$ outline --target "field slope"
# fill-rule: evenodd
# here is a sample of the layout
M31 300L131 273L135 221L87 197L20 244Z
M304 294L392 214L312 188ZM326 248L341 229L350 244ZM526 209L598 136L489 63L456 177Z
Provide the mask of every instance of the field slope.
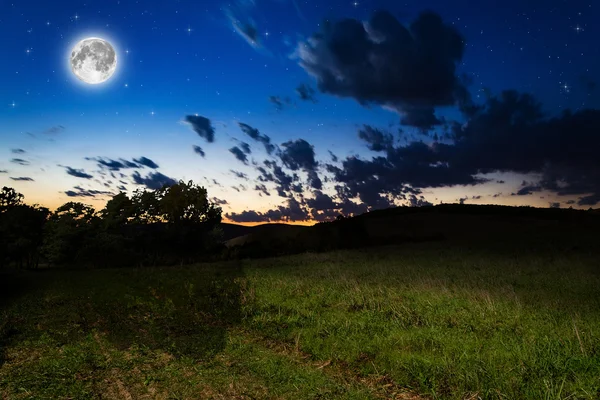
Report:
M171 268L115 269L88 271L50 271L3 276L4 296L0 302L0 398L21 399L393 399L596 399L600 397L600 275L596 255L570 249L502 251L434 242L236 262Z

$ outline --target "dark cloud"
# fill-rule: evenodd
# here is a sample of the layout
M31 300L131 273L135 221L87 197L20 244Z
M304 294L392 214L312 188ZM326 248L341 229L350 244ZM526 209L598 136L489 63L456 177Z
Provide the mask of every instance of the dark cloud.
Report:
M215 131L209 119L202 116L194 115L189 115L185 117L185 122L187 122L198 135L203 138L210 143L214 142L215 136Z
M290 106L292 103L291 99L289 97L285 97L283 98L279 96L269 96L269 102L273 104L276 108L279 111L283 110L286 106Z
M104 191L88 189L85 189L79 186L75 186L73 190L66 191L64 192L67 196L72 197L92 197L90 198L109 196L114 196L115 194L109 191Z
M322 189L322 182L318 175L317 170L318 164L315 159L314 147L302 138L294 141L289 141L282 144L283 149L280 155L280 157L284 165L292 171L303 170L308 174L309 183L312 188L318 190Z
M244 173L239 171L231 170L230 171L231 173L238 178L245 180L247 180L249 179L247 175L247 174Z
M232 221L240 223L249 222L277 222L281 221L286 222L291 222L306 221L311 218L306 210L297 200L291 198L287 200L286 204L262 213L254 211L244 211L240 213L236 213L226 214L225 216Z
M523 185L515 195L524 196L535 192L548 191L561 196L581 195L579 202L584 205L595 205L600 199L600 132L600 110L583 110L575 112L565 112L557 117L545 118L541 110L542 106L532 96L512 91L505 91L499 95L490 97L464 125L453 124L447 143L408 142L405 146L391 146L380 155L367 160L351 156L342 161L342 166L327 165L326 169L332 175L341 199L358 197L370 207L385 206L390 198L401 198L412 190L459 185L473 185L488 182L479 174L504 173L536 174L542 177L539 181Z
M392 147L394 140L392 134L388 133L372 127L366 124L358 133L359 138L366 142L369 149L373 151L380 152L384 151Z
M571 205L576 204L576 201L574 200L570 200L566 202L567 205Z
M0 170L0 173L4 174L9 172L7 171L9 170Z
M67 129L65 127L61 125L57 125L50 128L43 132L44 134L55 135L61 133Z
M462 59L465 45L464 39L454 27L445 23L440 16L432 12L423 12L409 26L404 26L392 15L385 11L377 11L367 23L353 19L346 19L333 23L324 24L321 31L298 45L297 52L301 66L316 79L318 88L321 92L356 99L360 104L367 105L372 103L393 108L404 114L405 123L415 123L419 126L430 125L433 121L429 111L438 106L447 106L467 101L463 98L469 92L464 89L464 82L456 73L456 66Z
M16 181L27 181L32 182L35 180L29 177L10 177L11 180Z
M93 178L93 176L89 174L88 174L82 169L76 169L66 166L68 167L65 167L67 174L78 178L89 179Z
M212 181L213 184L219 187L223 187L217 180L213 178Z
M159 168L158 164L157 164L152 160L146 157L140 157L142 158L134 159L133 161L138 164L152 169L156 169Z
M254 140L259 142L263 144L267 153L271 155L275 149L275 146L271 143L271 139L266 135L261 134L258 129L252 127L244 123L239 123L240 128L243 132Z
M23 149L17 148L13 149L11 149L11 152L14 154L24 154L27 152Z
M242 21L236 18L229 14L229 18L233 28L248 44L255 48L261 48L262 46L257 28L253 21L251 20Z
M553 202L549 203L549 208L552 208L557 209L561 207L561 203L559 202Z
M315 103L317 102L315 95L316 91L313 87L304 83L301 83L296 89L296 91L300 99L304 101L309 101Z
M123 192L126 192L127 190L127 189L124 185L120 185L116 188L119 190Z
M199 155L203 157L205 157L205 153L203 149L199 146L195 145L193 147L194 152Z
M236 146L235 146L231 148L230 147L229 152L233 154L238 160L247 165L248 163L248 159L246 154L243 150Z
M423 207L432 206L433 204L429 202L422 196L418 197L413 194L410 194L408 198L410 208L411 207ZM461 203L462 204L463 204L464 200L462 199Z
M521 188L515 193L512 193L513 196L525 196L530 195L534 193L542 191L543 189L541 186L529 183L528 183L524 181Z
M108 158L100 157L86 157L85 160L92 161L96 162L99 168L109 170L114 177L113 171L119 171L123 169L139 169L145 167L153 169L157 169L159 166L152 160L146 157L142 157L135 159L131 161L123 159L116 160Z
M443 121L435 116L435 111L433 107L405 107L402 111L403 114L400 123L403 125L412 126L418 128L422 133L426 133L434 127L443 123Z
M26 160L19 158L14 158L9 161L12 162L12 163L24 166L30 165L30 162Z
M111 171L119 171L122 169L136 169L141 167L134 162L126 160L120 159L121 160L116 160L100 157L86 157L85 159L89 161L95 161L100 169L107 169Z
M255 211L243 211L240 213L231 213L224 216L233 222L242 223L269 222L268 218L262 214Z
M302 192L302 188L301 185L293 185L299 179L297 175L288 175L275 161L265 160L263 163L265 167L260 166L256 168L260 174L258 178L260 182L266 183L270 182L275 183L277 192L280 197L289 197L292 192Z
M331 157L332 162L338 162L339 160L337 156L331 151L330 150L328 151Z
M161 173L157 172L153 172L149 173L146 177L142 177L137 171L133 173L132 177L135 183L139 185L143 185L152 190L157 190L162 188L165 186L171 186L178 183L175 179L166 176Z
M583 197L580 198L577 204L580 206L594 206L600 203L600 192L595 194Z
M239 146L242 151L246 154L251 154L251 149L249 144L245 142L241 141L240 140Z
M219 199L215 197L214 197L211 199L212 203L213 203L220 206L224 205L228 205L229 203L228 204L227 200Z
M271 195L267 188L264 184L259 184L261 185L256 185L254 189L255 190L260 192L267 196L269 196Z

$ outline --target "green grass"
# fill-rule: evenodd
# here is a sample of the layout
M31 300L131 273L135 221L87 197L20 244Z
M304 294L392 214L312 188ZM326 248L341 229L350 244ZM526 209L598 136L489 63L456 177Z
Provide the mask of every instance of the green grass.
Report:
M495 399L600 399L600 268L597 257L573 252L496 251L451 247L444 243L424 243L401 246L187 267L84 271L50 271L23 275L18 282L22 289L0 308L0 398L71 399L106 398L215 399L369 399L374 398Z

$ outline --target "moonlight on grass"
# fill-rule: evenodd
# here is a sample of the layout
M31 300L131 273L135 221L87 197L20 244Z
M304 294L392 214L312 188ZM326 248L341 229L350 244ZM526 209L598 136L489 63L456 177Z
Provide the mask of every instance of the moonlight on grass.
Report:
M117 56L115 50L109 42L99 38L87 38L77 43L71 51L70 59L70 63L72 71L80 80L86 83L95 85L100 84L110 79L116 70L117 64Z

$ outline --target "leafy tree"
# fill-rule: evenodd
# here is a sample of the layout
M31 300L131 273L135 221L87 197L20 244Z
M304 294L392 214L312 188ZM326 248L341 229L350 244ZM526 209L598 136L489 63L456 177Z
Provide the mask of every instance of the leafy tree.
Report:
M221 222L221 216L222 212L221 208L208 201L207 191L205 188L194 184L191 180L187 184L181 180L179 183L159 190L160 198L160 207L161 213L167 222L172 223L180 223L184 222L191 223L204 223L214 225Z
M100 220L92 207L78 202L68 202L60 207L51 215L47 224L44 240L44 253L50 262L56 264L61 264L72 263L75 259L79 250L84 244L98 229Z
M0 212L3 212L12 207L22 204L24 196L20 193L16 192L15 189L11 188L5 186L0 193Z
M131 199L132 205L132 218L133 222L142 223L153 223L161 221L160 212L160 201L157 191L147 191L144 189L137 189L134 193Z
M112 199L108 201L105 207L101 212L101 216L108 226L119 226L128 222L134 215L134 203L125 193L121 192L112 198Z
M39 249L43 239L43 231L49 212L47 208L40 207L36 205L32 206L23 204L24 196L16 191L12 188L4 187L0 193L0 268L13 262L20 268L24 267L31 268L37 267L39 263Z

